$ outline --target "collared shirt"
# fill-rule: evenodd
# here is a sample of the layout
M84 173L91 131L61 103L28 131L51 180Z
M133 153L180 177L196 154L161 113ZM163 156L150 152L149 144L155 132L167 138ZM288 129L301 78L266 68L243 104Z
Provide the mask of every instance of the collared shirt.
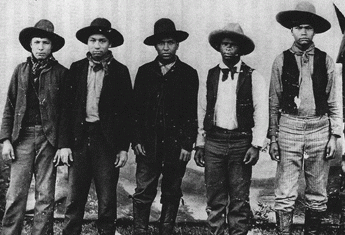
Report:
M331 134L340 136L342 132L342 114L341 112L342 108L341 81L340 77L335 75L335 66L333 61L330 56L326 55L326 64L328 79L326 90L328 97L327 104L328 102L330 123ZM279 129L279 121L278 119L283 88L281 79L283 63L284 56L282 52L282 54L278 55L273 64L271 77L270 88L269 97L270 95L270 119L268 137L277 136ZM313 69L314 57L314 53L309 53L309 59L307 67L309 68L309 72L312 73ZM294 54L298 65L299 70L301 71L301 55ZM306 88L311 90L313 88ZM290 49L293 51L293 48Z
M175 65L176 61L176 59L174 62L167 64L165 64L165 65L160 62L159 61L159 65L161 69L162 74L164 75Z
M268 127L268 83L260 73L254 70L252 74L252 91L254 111L253 117L254 119L254 127L252 128L252 132L253 137L252 141L252 145L263 146L265 140ZM204 146L205 142L205 138L207 134L203 128L203 123L206 112L207 101L206 100L206 87L201 87L199 91L198 119L199 126L196 146ZM224 98L232 101L227 105L233 107L230 109L234 110L230 118L225 122L233 125L237 127L238 123L237 122L236 109L236 89L231 93L235 93L235 94L230 94L229 90L227 94L232 96L235 95L235 99L231 98ZM237 72L240 72L242 61L240 60L236 66L237 68ZM220 106L217 106L218 112L215 106L215 115L219 115L221 111L219 110ZM217 103L220 96L227 95L225 94L220 94L220 90L218 90L217 95ZM238 80L239 73L235 73L234 80ZM218 104L222 103L221 105L223 108L225 104L222 100ZM228 79L226 80L231 80L230 73ZM223 82L222 81L220 76L219 83ZM223 66L221 61L219 67ZM216 125L219 125L218 121ZM237 81L236 83L236 88L237 86Z
M89 62L88 72L87 83L87 91L86 112L86 121L89 122L95 122L100 120L99 116L98 107L101 92L103 84L103 80L105 73L103 69L100 70L96 72L93 69L94 66L92 62Z
M236 111L236 101L237 97L236 90L238 78L238 73L240 70L241 60L235 66L237 71L234 75L234 79L232 79L230 72L228 75L228 79L222 81L223 74L222 69L230 69L222 61L219 65L220 70L221 68L218 86L217 98L215 106L215 113L214 117L215 125L222 128L230 130L235 130L238 126Z

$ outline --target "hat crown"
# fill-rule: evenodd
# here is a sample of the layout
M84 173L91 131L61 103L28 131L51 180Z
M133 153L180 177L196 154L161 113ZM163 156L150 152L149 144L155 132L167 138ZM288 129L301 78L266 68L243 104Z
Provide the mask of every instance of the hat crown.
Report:
M315 14L316 14L316 9L314 5L309 2L305 1L301 2L300 2L296 5L295 10L298 11L309 12Z
M222 29L225 31L231 31L239 34L244 35L244 34L243 30L239 24L240 23L229 23Z
M176 30L174 22L172 20L165 18L161 18L163 19L159 19L154 25L154 34L160 34L170 32L175 32Z
M90 26L98 27L111 28L111 24L110 21L104 18L97 18L95 19L91 22Z
M34 28L36 28L49 32L53 33L54 31L54 25L49 20L43 19L39 21L35 24Z

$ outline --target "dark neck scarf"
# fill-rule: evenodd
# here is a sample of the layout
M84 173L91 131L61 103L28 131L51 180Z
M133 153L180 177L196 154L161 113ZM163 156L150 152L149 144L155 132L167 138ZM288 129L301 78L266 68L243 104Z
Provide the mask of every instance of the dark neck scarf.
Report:
M43 69L47 68L55 63L57 63L57 60L53 57L52 53L51 55L46 58L47 59L41 60L37 60L32 54L30 58L32 66L31 71L33 75L34 78L40 77L39 76Z
M114 57L113 56L111 51L109 51L100 59L102 60L95 60L92 56L90 52L87 53L87 57L89 61L91 66L93 67L93 71L96 72L103 69L106 76L108 73L108 66Z

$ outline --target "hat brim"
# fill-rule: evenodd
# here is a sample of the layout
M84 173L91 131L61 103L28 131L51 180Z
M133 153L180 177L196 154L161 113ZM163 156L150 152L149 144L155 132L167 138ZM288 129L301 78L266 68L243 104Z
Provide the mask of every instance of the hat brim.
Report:
M242 34L237 33L233 31L221 30L216 30L212 32L211 32L209 36L209 42L212 47L216 50L219 51L220 49L220 45L221 41L225 38L229 38L235 41L239 44L241 54L244 55L250 54L255 48L255 45L253 41L248 37Z
M310 12L292 10L290 11L283 11L277 14L276 19L281 25L285 27L290 29L294 27L295 26L303 24L309 24L314 28L314 32L317 33L321 33L325 32L329 29L331 28L331 23L322 17Z
M77 31L76 35L77 39L85 44L87 44L90 36L96 34L102 34L107 37L111 44L110 48L111 47L116 47L122 45L124 41L122 34L118 31L112 28L108 28L97 26L88 26Z
M153 35L148 37L144 40L144 44L152 46L156 45L159 41L165 38L169 37L174 38L177 42L181 42L187 39L189 35L188 33L180 30L178 30L171 32L167 32Z
M51 40L52 42L53 47L52 48L52 52L55 52L59 50L64 46L65 42L64 38L52 32L50 32L37 28L33 27L29 27L22 30L19 35L19 40L21 44L27 51L31 52L32 50L30 44L33 37L47 38Z

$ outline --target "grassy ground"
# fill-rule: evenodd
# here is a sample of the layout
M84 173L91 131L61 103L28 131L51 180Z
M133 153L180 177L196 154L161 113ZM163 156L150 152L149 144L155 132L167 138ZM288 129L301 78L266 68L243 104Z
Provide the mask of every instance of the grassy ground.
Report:
M200 222L196 223L195 222L191 223L178 223L175 227L175 235L200 235L207 234L208 230L206 226L205 222ZM274 224L268 224L264 225L254 225L250 233L248 234L253 234L272 235L276 234ZM132 235L132 221L126 219L122 219L118 221L117 230L121 235ZM84 235L97 235L97 230L95 221L84 221L82 233ZM323 225L323 232L319 235L336 235L338 230L338 226L328 225ZM31 234L32 218L28 216L25 221L24 231L23 231L22 235L26 235ZM58 218L54 223L54 234L59 235L61 234L63 222ZM293 228L293 235L303 235L303 225L295 224ZM150 223L149 230L150 235L158 234L158 224L154 222Z

